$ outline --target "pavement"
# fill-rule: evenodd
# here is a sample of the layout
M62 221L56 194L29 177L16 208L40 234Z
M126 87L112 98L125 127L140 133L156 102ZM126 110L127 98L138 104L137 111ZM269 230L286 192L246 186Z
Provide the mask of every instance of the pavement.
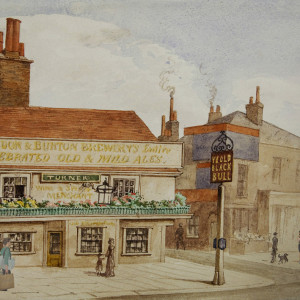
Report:
M0 291L0 299L73 299L126 299L141 298L156 295L158 299L163 299L164 295L176 299L182 299L180 295L198 295L198 293L210 293L226 291L235 291L241 289L246 289L266 287L274 284L274 280L245 272L238 272L234 270L224 270L226 283L221 286L216 286L211 284L214 274L214 266L210 265L205 265L194 262L176 258L166 257L166 263L134 264L129 265L123 264L118 266L115 270L116 276L108 278L102 277L97 277L93 269L69 268L16 267L14 270L15 288L4 291ZM188 256L193 252L170 250L168 251ZM199 250L194 252L199 254ZM210 253L210 257L215 255Z

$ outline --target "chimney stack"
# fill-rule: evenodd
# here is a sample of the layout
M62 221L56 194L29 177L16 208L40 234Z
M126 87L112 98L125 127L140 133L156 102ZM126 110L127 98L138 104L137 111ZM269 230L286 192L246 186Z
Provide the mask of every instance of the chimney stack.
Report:
M0 53L2 53L3 49L3 32L0 32Z
M179 137L179 123L177 120L177 111L174 111L174 102L173 93L171 93L170 96L170 104L169 121L165 123L165 117L163 114L162 118L161 133L162 134L158 137L159 141L168 142L173 142L178 141Z
M253 97L250 97L249 104L246 105L246 115L248 119L252 122L257 125L262 125L263 117L263 110L264 106L260 101L260 88L258 85L256 88L256 100L254 104L253 101Z
M221 109L219 105L216 106L216 110L214 113L214 107L211 103L210 109L208 121L208 123L212 122L222 117Z
M34 61L24 58L24 44L19 42L20 36L20 25L21 21L13 18L6 18L6 26L7 24L6 32L5 47L3 47L3 33L0 33L0 51L4 55L0 55L0 106L5 107L28 107L29 105L30 70L30 64Z

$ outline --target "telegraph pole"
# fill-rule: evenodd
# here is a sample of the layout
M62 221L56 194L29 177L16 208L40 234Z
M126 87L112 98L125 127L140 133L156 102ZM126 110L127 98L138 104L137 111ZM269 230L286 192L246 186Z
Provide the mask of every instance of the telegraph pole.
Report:
M224 270L224 250L226 247L226 241L224 237L224 212L225 188L223 182L232 182L233 160L233 141L225 133L225 131L221 131L221 135L213 142L211 150L211 183L221 183L218 187L217 217L217 222L218 226L217 231L217 236L214 242L214 248L216 248L215 270L213 282L211 282L215 285L222 285L225 283Z

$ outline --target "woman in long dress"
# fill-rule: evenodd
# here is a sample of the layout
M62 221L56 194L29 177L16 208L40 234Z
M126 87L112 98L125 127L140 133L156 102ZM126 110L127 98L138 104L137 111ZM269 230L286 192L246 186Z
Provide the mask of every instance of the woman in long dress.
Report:
M115 245L114 244L114 240L113 238L109 238L108 245L109 243L108 249L106 253L107 261L106 266L105 277L113 277L115 276L114 269L115 265L114 254Z

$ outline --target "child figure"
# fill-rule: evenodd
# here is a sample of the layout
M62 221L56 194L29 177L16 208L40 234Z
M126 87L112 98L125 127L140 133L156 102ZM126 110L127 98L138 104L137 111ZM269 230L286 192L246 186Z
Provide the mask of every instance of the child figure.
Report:
M97 276L101 276L101 272L103 268L103 266L102 262L105 257L100 253L98 254L98 258L95 269L96 271Z

